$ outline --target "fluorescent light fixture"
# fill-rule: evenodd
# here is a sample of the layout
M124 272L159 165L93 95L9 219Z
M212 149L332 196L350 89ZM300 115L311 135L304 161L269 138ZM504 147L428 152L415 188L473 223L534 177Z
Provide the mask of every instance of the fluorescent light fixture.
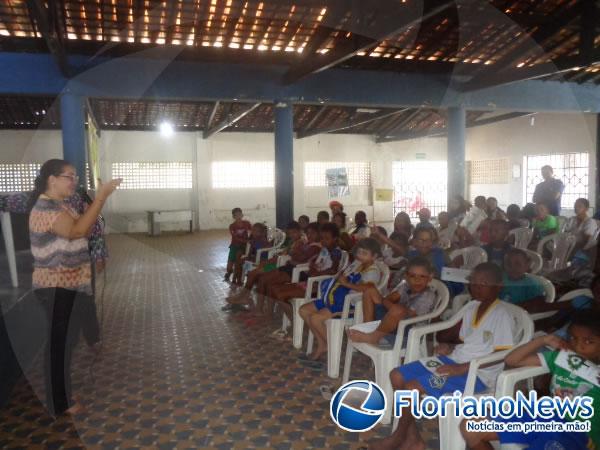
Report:
M168 122L162 122L160 125L160 132L162 136L168 137L173 135L174 133L174 129L172 124Z

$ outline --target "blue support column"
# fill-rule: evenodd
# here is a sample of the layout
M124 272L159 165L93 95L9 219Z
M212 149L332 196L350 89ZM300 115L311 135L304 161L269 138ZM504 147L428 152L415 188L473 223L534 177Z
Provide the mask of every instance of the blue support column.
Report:
M85 169L86 157L86 139L84 98L80 96L69 93L62 93L60 99L63 151L63 158L73 164L80 178L79 186L87 187L86 178L87 174Z
M464 107L453 107L448 109L447 144L447 162L448 178L447 182L448 186L448 200L457 195L466 196L466 185L465 181L466 177L465 152L466 116Z
M294 218L294 207L293 203L294 197L293 156L293 105L289 102L279 102L275 101L275 193L276 215L276 227L283 228Z

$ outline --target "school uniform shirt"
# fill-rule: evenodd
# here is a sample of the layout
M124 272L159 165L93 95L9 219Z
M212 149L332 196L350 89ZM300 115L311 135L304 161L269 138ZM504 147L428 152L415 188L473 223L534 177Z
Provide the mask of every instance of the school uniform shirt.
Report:
M526 273L522 278L514 280L508 277L507 273L503 273L503 286L498 298L502 300L517 305L537 297L545 297L545 292L543 286L536 279Z
M410 288L410 287L406 281L403 281L393 289L391 293L397 292L400 296L398 304L402 305L412 310L419 316L430 313L434 309L436 298L435 291L431 286L427 286L424 291L413 293Z
M334 267L335 263L339 264L342 256L342 252L340 248L336 247L330 251L327 247L322 247L320 251L315 260L314 265L317 271L322 272L330 269Z
M488 262L492 262L497 265L501 268L504 268L504 259L506 252L512 248L512 245L506 242L504 242L501 248L494 248L492 244L486 244L481 247L486 253Z
M582 250L587 250L591 248L596 246L596 242L592 239L598 227L597 222L590 217L586 217L580 224L577 218L578 217L574 216L569 218L566 225L565 232L571 233L575 235L577 239L583 241L584 236L588 236L587 241Z
M572 398L576 396L587 396L593 398L593 404L596 410L600 401L600 366L586 359L571 351L563 350L546 351L538 355L541 365L547 369L552 375L550 386L551 395L563 398L568 397ZM589 436L595 447L588 446L588 448L600 448L600 421L594 418L590 420L591 426L591 430ZM565 415L566 421L579 420L587 420Z
M506 306L499 299L491 304L481 318L477 321L477 312L481 304L479 300L472 300L468 305L462 321L459 336L462 344L457 345L448 357L455 362L461 364L490 354L494 352L509 349L514 345L514 321L512 315ZM488 388L493 389L498 375L502 371L504 364L500 363L490 367L479 369L478 375Z

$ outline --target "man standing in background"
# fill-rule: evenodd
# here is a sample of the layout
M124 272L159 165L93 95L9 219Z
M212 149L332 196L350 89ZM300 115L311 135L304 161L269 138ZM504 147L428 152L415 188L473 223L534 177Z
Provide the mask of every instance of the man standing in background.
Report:
M560 215L562 193L564 189L564 185L562 181L553 177L553 168L548 165L541 167L542 176L544 180L536 186L532 199L533 203L537 203L541 202L547 204L551 215L556 216Z

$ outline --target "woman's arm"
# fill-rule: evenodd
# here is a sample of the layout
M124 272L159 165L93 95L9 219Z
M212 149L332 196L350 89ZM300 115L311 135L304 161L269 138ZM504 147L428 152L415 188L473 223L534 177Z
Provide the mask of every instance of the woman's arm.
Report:
M65 211L57 218L52 227L53 231L60 236L69 239L76 239L84 237L88 235L98 216L105 202L112 193L121 182L121 179L115 179L105 184L101 184L98 190L95 200L89 206L85 212L77 219L75 219Z

